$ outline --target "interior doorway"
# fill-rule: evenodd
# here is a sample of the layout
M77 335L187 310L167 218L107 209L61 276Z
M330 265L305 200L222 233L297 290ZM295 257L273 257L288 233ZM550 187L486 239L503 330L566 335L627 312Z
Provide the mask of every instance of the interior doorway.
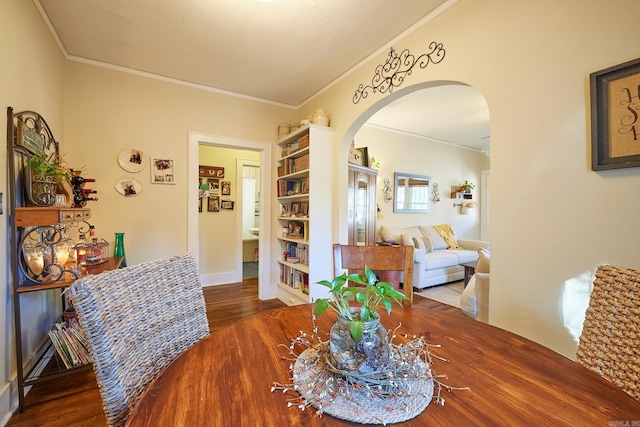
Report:
M235 221L231 231L232 235L228 238L222 238L216 233L212 235L201 235L199 228L199 210L197 201L199 190L199 151L201 147L221 147L258 153L260 165L271 165L271 143L265 142L242 140L212 135L190 132L189 137L188 170L188 205L187 239L188 251L194 254L200 261L200 274L203 286L208 286L242 281L242 238L241 211L234 206L233 213ZM263 299L275 298L275 291L270 285L270 252L267 245L270 240L269 224L271 219L268 207L262 206L258 222L260 232L258 237L259 245L258 256L260 260L258 268L258 298ZM201 260L200 252L204 241L217 246L220 256L226 256L228 252L232 252L230 261L221 262L212 274L202 274L209 260ZM260 194L261 200L269 200L271 193L270 185L271 179L271 167L260 167ZM228 199L237 203L241 191L236 182L232 189ZM236 177L235 172L230 170L231 176ZM235 161L230 168L235 169Z
M242 235L242 280L250 278L258 277L259 255L259 245L261 204L260 183L260 161L238 158L237 165L238 199L240 203L238 207L238 212L241 217Z

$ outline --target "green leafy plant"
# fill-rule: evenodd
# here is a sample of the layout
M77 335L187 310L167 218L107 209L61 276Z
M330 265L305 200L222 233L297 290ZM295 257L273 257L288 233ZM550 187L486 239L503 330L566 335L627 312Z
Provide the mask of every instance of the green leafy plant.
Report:
M331 281L323 280L317 283L329 288L331 294L330 298L317 299L314 303L315 315L320 316L329 306L345 319L350 320L350 332L356 342L360 341L364 328L364 322L380 318L377 312L380 305L384 306L389 315L392 309L392 301L399 301L407 298L404 294L393 288L391 284L379 281L374 273L369 267L365 266L365 277L359 274L343 274L336 277ZM358 303L360 310L351 310L351 303ZM351 286L347 286L349 281L365 287Z
M41 154L36 154L30 157L29 164L35 176L47 177L51 177L55 178L60 177L67 179L70 177L70 170L65 166L60 163L50 162L46 153Z
M369 164L370 167L374 169L378 169L380 168L380 164L379 161L376 160L375 157L372 156L370 159Z
M467 192L469 192L475 188L475 185L467 180L465 180L462 186L464 191Z

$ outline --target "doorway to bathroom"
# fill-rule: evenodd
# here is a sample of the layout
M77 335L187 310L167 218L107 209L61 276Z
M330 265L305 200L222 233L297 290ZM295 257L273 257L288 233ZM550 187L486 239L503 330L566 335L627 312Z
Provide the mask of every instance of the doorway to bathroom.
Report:
M243 272L243 279L258 277L260 221L261 204L260 185L260 161L244 159L238 159L237 164L238 178L238 182L241 183L241 188L242 236L242 250Z

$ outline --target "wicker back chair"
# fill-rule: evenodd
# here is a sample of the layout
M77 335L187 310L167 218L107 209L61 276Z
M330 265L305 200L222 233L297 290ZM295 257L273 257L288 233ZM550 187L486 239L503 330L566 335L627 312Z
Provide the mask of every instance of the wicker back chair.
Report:
M134 406L151 381L169 364L191 346L209 334L207 314L196 261L192 253L140 264L79 279L70 288L71 297L87 339L108 425L119 426L124 424Z
M407 299L403 300L405 304L411 305L413 301L413 246L362 246L333 244L334 262L334 275L340 275L344 269L350 274L355 273L363 274L365 265L377 273L379 279L398 287L402 284L402 290Z
M577 362L607 379L640 401L640 271L631 269L607 265L603 265L597 269L584 324L577 352Z

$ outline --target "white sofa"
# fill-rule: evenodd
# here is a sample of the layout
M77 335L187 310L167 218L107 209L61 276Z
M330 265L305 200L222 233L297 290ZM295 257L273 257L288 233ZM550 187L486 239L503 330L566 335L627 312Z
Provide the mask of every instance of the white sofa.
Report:
M413 286L420 289L464 279L464 267L460 264L473 263L478 259L478 248L489 248L489 243L485 241L457 239L454 230L450 227L449 242L432 226L391 227L382 225L380 229L380 238L384 244L411 245L415 247L414 253Z

